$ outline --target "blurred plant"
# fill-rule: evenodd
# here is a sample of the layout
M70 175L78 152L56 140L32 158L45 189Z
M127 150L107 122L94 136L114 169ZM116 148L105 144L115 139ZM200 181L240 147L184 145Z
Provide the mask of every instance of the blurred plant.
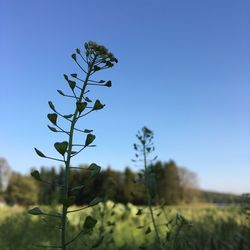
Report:
M114 243L114 232L116 224L114 220L115 210L116 203L109 201L105 198L103 202L99 204L98 209L96 213L99 214L100 225L99 228L99 238L98 242L102 242L103 241L102 245L102 249L107 249L113 245ZM96 242L95 247L97 244Z
M47 126L52 132L65 134L68 138L61 142L56 142L54 146L57 152L61 155L61 159L47 156L42 152L36 148L34 149L39 157L50 159L64 163L64 181L60 187L63 196L61 200L62 204L62 208L61 213L51 214L43 211L37 207L29 210L29 214L36 215L47 216L53 218L58 218L61 224L58 228L60 230L61 240L61 244L58 246L47 246L45 247L58 248L64 250L66 250L70 244L83 234L88 234L95 227L97 220L90 216L86 217L81 231L76 236L69 240L67 238L67 227L69 223L67 216L68 214L82 210L95 205L102 200L98 197L94 198L89 204L90 205L78 209L68 210L71 205L73 205L76 197L75 194L85 186L88 182L82 184L82 185L70 188L70 170L75 167L71 167L71 159L77 155L83 150L88 147L94 147L93 143L96 137L91 129L79 129L76 125L80 119L93 112L103 109L105 105L98 99L93 102L86 94L90 92L87 87L97 86L110 87L112 86L111 80L107 81L101 80L97 81L92 79L92 75L99 71L113 67L118 61L111 52L110 52L103 46L97 44L97 43L91 41L84 44L85 51L82 54L79 48L76 49L76 53L72 54L72 58L85 76L83 79L75 73L71 74L71 80L67 74L64 77L68 84L73 94L66 94L60 90L57 91L61 96L73 99L75 103L73 113L69 114L63 114L57 111L53 103L50 100L48 103L53 112L46 115L53 126ZM99 173L101 168L97 164L93 163L84 170L90 172L88 180L92 178ZM77 132L86 134L85 142L79 144L74 142L74 137ZM41 178L39 171L35 170L30 173L35 179L48 185L52 184ZM58 125L58 119L59 117L69 123L69 128L68 130ZM74 168L78 170L83 168ZM86 67L82 66L83 63Z
M135 152L135 156L136 158L133 162L143 162L144 169L142 171L143 175L141 177L143 180L146 195L148 207L155 234L156 240L160 249L163 249L161 240L159 232L152 206L152 199L154 195L155 183L155 178L154 174L151 170L150 165L157 157L155 157L151 160L147 159L150 153L154 152L155 148L152 141L154 136L152 131L146 127L143 127L137 134L136 136L139 142L138 144L133 144ZM145 234L149 234L151 231L151 229L149 225L146 230ZM140 215L142 212L142 210L139 210L137 214Z
M144 225L138 227L139 229L147 227L145 233L146 235L152 232L150 225L152 223L155 235L156 243L155 249L178 249L177 245L177 241L180 234L184 226L191 226L191 224L184 216L177 212L175 216L169 221L165 209L166 204L162 204L159 208L156 206L151 206L155 203L154 199L157 197L156 190L156 175L153 168L153 163L157 158L157 156L149 160L149 155L155 151L153 140L154 135L152 131L146 127L143 127L137 134L136 136L139 142L138 144L134 144L135 154L136 159L132 161L137 162L143 162L144 169L143 167L142 174L138 176L143 182L147 200L147 203L151 220L151 222ZM139 216L146 213L143 208L139 208L136 214ZM163 231L159 229L162 227L168 228L164 231L165 237L162 235ZM140 246L139 249L146 249L146 246ZM165 218L159 218L163 214ZM157 221L161 221L162 222L157 224Z

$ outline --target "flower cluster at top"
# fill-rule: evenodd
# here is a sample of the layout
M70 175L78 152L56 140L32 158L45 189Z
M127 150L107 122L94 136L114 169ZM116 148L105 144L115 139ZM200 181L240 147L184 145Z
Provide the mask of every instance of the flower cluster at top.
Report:
M91 41L84 43L84 46L86 50L86 56L88 57L92 55L98 57L98 59L102 59L103 61L103 63L107 63L107 59L109 62L113 62L117 63L119 61L115 57L107 48L92 41Z

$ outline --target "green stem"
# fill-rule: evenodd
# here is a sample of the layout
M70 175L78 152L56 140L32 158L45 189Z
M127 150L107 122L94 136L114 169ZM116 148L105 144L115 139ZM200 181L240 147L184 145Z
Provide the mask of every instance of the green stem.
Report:
M160 238L159 233L154 216L152 206L151 196L149 191L148 182L148 171L147 162L146 151L146 147L145 143L143 145L143 153L144 161L145 179L145 184L144 182L146 192L147 200L150 213L150 214L152 221L155 233L156 238L161 249L162 249L161 241ZM144 134L144 142L145 142L146 142L146 138Z
M73 137L74 133L75 125L78 119L77 117L79 112L78 111L77 107L76 107L72 121L69 136L67 159L65 165L64 187L63 198L65 201L68 199L69 183L70 171L71 151L72 153ZM61 242L62 250L67 250L67 246L68 244L66 241L66 229L67 215L67 211L68 207L67 204L63 203L62 214L62 225L61 238ZM89 65L85 80L78 100L81 102L88 82L89 77L90 77L93 66L95 62L95 58L94 58L92 63Z

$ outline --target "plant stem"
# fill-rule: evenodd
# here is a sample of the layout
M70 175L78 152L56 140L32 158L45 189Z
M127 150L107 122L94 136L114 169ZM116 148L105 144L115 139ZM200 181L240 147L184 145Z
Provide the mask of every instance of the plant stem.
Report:
M75 125L78 119L77 117L79 112L78 111L77 107L76 107L72 121L69 136L68 148L67 155L67 159L65 165L64 187L63 194L63 199L65 202L68 198L69 184L70 171L71 151L72 153L73 137L74 133ZM62 250L67 250L66 233L67 216L67 212L68 206L63 201L62 216L62 223L61 242L61 246ZM95 57L90 65L89 65L85 80L78 100L81 102L88 82L89 77L90 77L93 66L95 62Z
M152 208L152 204L150 192L148 185L149 182L147 181L149 180L147 162L146 150L146 146L145 143L143 145L143 155L144 161L145 179L145 187L147 199L149 209L155 233L156 238L161 249L162 249L161 242L158 230L154 216ZM145 142L146 142L146 138L144 133L144 142Z

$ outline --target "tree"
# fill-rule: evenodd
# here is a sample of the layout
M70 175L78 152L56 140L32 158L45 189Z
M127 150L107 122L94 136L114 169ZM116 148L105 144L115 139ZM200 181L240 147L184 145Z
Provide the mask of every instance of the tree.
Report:
M26 206L35 204L38 200L38 187L34 180L29 176L21 176L23 175L17 173L13 173L11 176L8 186L5 193L5 199L8 204L17 204Z
M11 169L6 159L2 158L0 158L0 189L3 191L5 191L8 185L9 180L11 175Z
M181 167L178 168L178 173L180 184L180 197L183 202L189 203L199 198L199 193L197 176L196 173L193 172L185 168Z
M180 181L178 173L178 169L175 162L171 160L170 161L164 164L164 172L163 176L164 182L164 188L165 192L164 199L167 204L177 204L180 200Z

